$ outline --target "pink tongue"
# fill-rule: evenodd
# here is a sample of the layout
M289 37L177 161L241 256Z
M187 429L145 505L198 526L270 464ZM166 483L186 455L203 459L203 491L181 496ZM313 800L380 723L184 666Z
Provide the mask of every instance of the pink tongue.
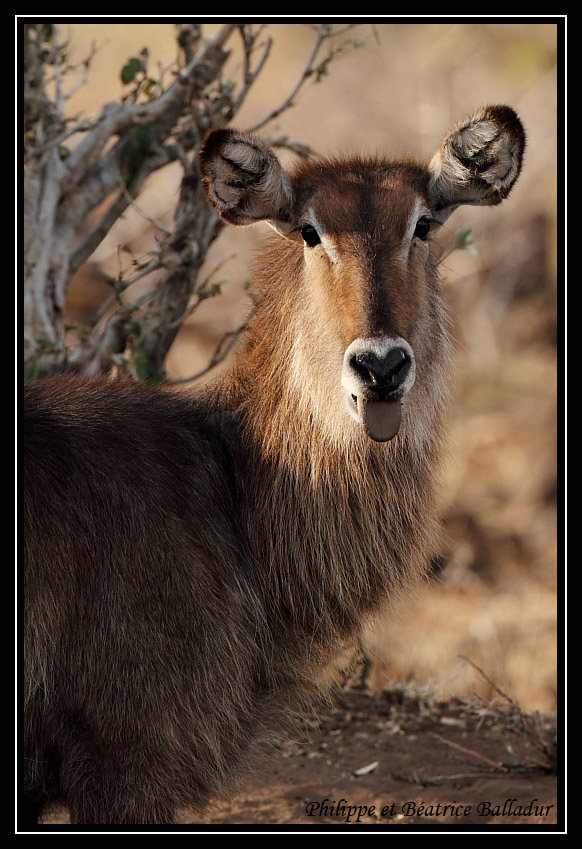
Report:
M392 402L369 401L358 395L357 404L359 419L367 435L375 441L383 442L391 440L399 430L401 419L401 401L397 400Z

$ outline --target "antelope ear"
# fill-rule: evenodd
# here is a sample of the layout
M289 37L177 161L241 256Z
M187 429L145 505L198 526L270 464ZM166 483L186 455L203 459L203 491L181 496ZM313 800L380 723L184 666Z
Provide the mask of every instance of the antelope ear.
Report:
M272 149L259 138L233 129L221 128L209 132L205 138L199 154L199 169L202 176L202 185L209 201L227 222L237 225L247 225L259 221L266 220L284 234L292 229L293 192L289 178Z
M514 110L507 106L500 105L485 107L477 112L469 119L461 123L445 137L439 149L430 162L429 200L435 219L444 222L459 205L496 205L506 198L520 173L525 145L525 132L521 122Z

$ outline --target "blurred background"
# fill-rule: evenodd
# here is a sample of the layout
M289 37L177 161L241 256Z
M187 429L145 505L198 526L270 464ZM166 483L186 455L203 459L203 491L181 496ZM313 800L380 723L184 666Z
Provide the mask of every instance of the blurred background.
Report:
M497 209L460 209L442 230L441 243L446 255L460 230L471 227L472 251L452 251L442 262L443 293L453 315L458 364L451 446L444 477L445 539L435 581L395 621L381 621L366 638L375 663L369 683L380 688L396 681L435 686L440 695L496 695L463 656L479 666L525 709L553 710L556 706L557 650L557 429L556 422L557 266L557 107L559 30L557 23L443 23L361 23L342 38L351 40L318 83L308 81L291 107L260 131L265 138L282 136L320 152L413 153L429 160L447 129L484 104L508 103L521 115L528 137L523 173L508 200ZM95 115L104 103L122 96L120 72L127 59L148 47L150 68L170 68L177 56L173 22L141 23L61 23L60 34L70 40L71 60L82 61L97 44L88 81L68 102L68 114ZM206 365L221 335L239 325L249 307L248 261L261 236L261 225L248 229L226 228L209 253L203 274L218 266L222 295L204 302L179 334L166 362L171 376L186 377ZM265 30L275 41L268 61L235 121L243 129L253 126L283 102L301 75L316 40L313 29L304 24L275 24ZM112 230L71 285L66 309L78 318L94 310L110 291L100 281L119 272L120 249L141 257L155 246L155 232L145 216L131 208ZM174 163L151 177L139 199L139 206L150 218L170 226L181 179L181 166ZM240 58L236 36L224 75L236 74ZM203 379L210 382L228 362ZM210 36L216 27L208 23L203 31Z

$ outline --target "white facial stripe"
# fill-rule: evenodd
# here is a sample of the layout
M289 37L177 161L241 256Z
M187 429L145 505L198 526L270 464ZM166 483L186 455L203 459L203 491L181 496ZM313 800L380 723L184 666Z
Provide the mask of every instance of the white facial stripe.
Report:
M400 261L405 262L407 258L409 250L417 223L422 214L423 204L421 199L417 198L414 203L408 219L404 236L399 254Z
M322 246L326 252L330 260L333 264L337 264L340 261L334 244L323 228L312 209L308 209L305 217L306 221L312 225L316 230L320 238Z

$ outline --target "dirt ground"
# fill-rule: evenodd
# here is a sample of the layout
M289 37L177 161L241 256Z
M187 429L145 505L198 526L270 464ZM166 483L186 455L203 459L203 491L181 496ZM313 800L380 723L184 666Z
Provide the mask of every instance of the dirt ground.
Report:
M181 813L177 829L215 832L243 830L310 831L337 832L399 829L460 831L493 830L561 831L564 815L558 795L555 714L524 714L514 701L471 703L461 699L438 701L426 693L400 686L384 690L347 689L340 693L334 706L305 722L301 740L270 750L264 767L248 783L241 795L215 803L202 818L187 811ZM45 819L46 825L54 826L68 822L65 811L55 811Z

